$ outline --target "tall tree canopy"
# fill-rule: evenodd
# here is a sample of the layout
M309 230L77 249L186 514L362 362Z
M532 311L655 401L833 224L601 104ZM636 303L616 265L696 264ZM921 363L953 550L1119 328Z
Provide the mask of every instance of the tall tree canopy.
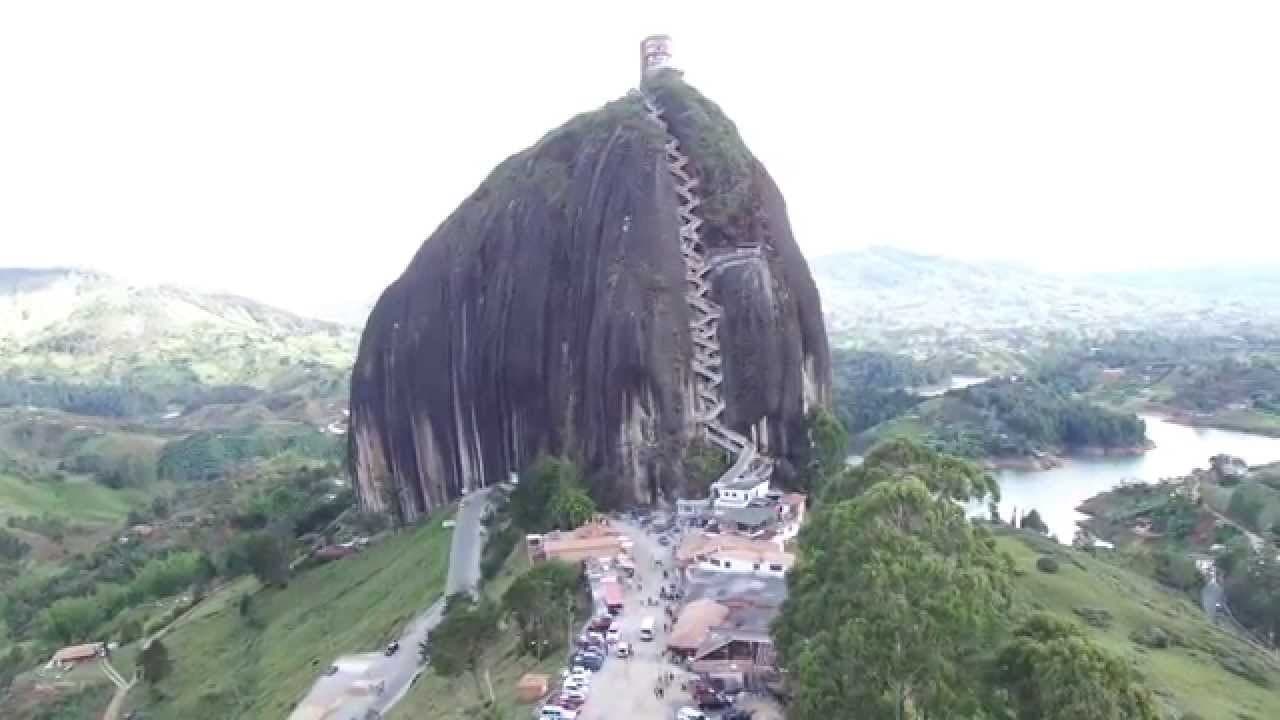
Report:
M457 677L465 672L471 675L478 695L483 699L484 695L480 684L483 656L498 633L499 610L492 601L485 599L478 603L455 602L446 612L442 621L430 632L428 640L432 665L435 672L443 677Z
M913 478L918 479L932 495L961 503L988 498L999 501L1000 491L997 482L980 468L972 463L953 456L942 454L910 439L898 438L878 445L868 454L860 466L846 469L827 485L823 499L829 502L858 497L878 483Z
M569 642L568 635L579 582L579 570L565 562L551 561L539 565L516 579L503 595L502 604L520 629L524 648L539 658L544 657L548 651Z
M1004 716L1014 720L1160 720L1161 716L1150 693L1139 684L1132 669L1089 641L1075 624L1045 614L1035 614L1017 628L1011 641L1000 650L992 669L992 682L998 693L997 705L1007 710Z
M536 461L531 469L511 494L510 507L513 522L526 532L543 532L559 526L565 529L572 528L590 518L596 512L594 503L584 490L580 471L572 461L564 458L544 456Z
M774 628L778 650L794 681L795 698L790 716L799 720L858 717L865 718L936 718L973 716L984 695L976 672L1010 602L1011 560L996 551L990 533L969 523L958 501L989 494L995 484L975 467L911 443L891 443L872 452L863 467L845 474L832 488L799 537L799 561L788 576L789 594Z
M157 639L144 647L137 660L142 676L151 685L157 684L170 674L172 670L172 662L166 647L161 640Z

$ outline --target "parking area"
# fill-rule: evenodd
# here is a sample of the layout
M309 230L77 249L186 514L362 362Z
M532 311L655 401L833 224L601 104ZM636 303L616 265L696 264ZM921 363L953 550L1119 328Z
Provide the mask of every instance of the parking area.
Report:
M577 720L615 720L619 718L633 718L637 720L675 720L683 707L696 707L690 693L694 678L682 667L671 662L666 653L667 639L676 609L675 602L661 599L661 588L682 584L673 567L673 550L678 540L670 534L665 545L658 539L662 536L634 523L618 520L613 523L632 540L631 554L636 569L633 577L615 573L623 592L623 608L616 616L614 627L620 629L617 640L631 647L631 657L617 657L617 643L609 642L607 646L609 658L598 671L590 675L586 702L577 709ZM766 699L743 698L736 709L753 710L753 720L774 720L783 717L774 704ZM604 612L602 582L609 577L592 572L593 595L597 598L597 616ZM652 623L652 640L642 639L641 629L649 619ZM724 712L706 712L706 718L720 718Z
M617 618L621 627L620 640L629 644L633 651L631 658L612 658L593 679L591 697L579 717L583 720L603 720L621 717L638 718L673 718L681 703L676 682L674 691L669 687L659 691L663 684L660 679L675 670L662 657L668 620L661 605L652 605L662 584L662 568L654 564L659 560L669 566L670 551L654 542L652 537L633 527L623 527L634 544L635 575L624 583L624 608ZM641 626L647 618L653 618L653 639L646 641L640 639Z

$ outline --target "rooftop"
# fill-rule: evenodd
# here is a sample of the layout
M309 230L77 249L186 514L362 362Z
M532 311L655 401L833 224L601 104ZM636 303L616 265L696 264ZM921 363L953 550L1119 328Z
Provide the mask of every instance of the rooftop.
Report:
M668 647L680 650L693 651L699 648L706 638L711 628L724 622L730 613L730 609L721 603L708 599L699 599L687 604L680 612L667 641Z
M700 532L687 534L676 549L675 556L677 563L686 565L694 561L698 556L730 549L761 553L778 552L779 546L775 543L761 539L755 539L728 533L710 534Z
M750 615L749 608L772 608L774 615L787 596L786 578L743 574L708 572L696 572L691 574L685 592L689 602L701 599L711 599L738 611L733 617L744 621L733 623L738 627L767 627L771 616L762 622L752 623L746 621Z
M727 507L718 507L713 515L718 519L724 520L737 524L741 524L754 527L755 526L772 522L778 520L778 512L775 506L767 505L763 506L750 505L741 508Z

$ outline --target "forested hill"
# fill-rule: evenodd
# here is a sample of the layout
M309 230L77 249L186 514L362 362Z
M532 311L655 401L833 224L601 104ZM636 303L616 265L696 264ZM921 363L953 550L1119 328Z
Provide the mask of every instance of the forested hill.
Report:
M950 391L943 396L921 401L913 407L857 436L854 448L864 449L881 440L902 436L917 438L945 452L972 458L1013 458L1101 451L1140 452L1146 446L1145 423L1134 414L1112 411L1043 383L1000 378L979 385Z
M1220 274L1214 283L1178 281L1179 274L1077 275L1048 273L1017 266L920 255L888 248L875 247L816 259L813 265L833 346L885 351L945 362L953 372L982 375L1025 371L1026 359L1062 343L1106 337L1117 332L1145 330L1197 334L1243 331L1280 331L1280 302L1273 302L1276 284L1238 274Z

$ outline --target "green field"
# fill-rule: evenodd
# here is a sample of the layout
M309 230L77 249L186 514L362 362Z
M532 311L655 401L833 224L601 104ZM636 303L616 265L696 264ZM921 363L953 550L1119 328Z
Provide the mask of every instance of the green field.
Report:
M1015 586L1020 607L1054 612L1081 624L1095 642L1132 663L1174 719L1193 711L1207 720L1265 719L1275 717L1280 704L1280 666L1236 637L1211 625L1193 598L1168 590L1148 579L1082 553L1058 546L1046 539L1007 535L998 538L999 547L1013 556L1019 575ZM1130 640L1130 634L1154 626L1163 629L1173 641L1167 649L1149 649ZM1102 608L1112 615L1111 625L1104 629L1085 625L1076 614L1075 608ZM1042 573L1034 567L1041 550L1055 553L1061 562L1057 574ZM1225 664L1254 676L1253 681L1227 670Z
M70 476L63 481L55 482L36 480L25 480L12 475L0 474L0 520L15 516L48 514L69 520L90 523L115 523L123 521L129 510L149 500L153 493L137 489L113 490L82 476Z
M440 514L422 526L406 530L356 556L310 570L295 577L285 589L259 589L256 584L239 583L209 599L210 607L199 609L164 639L174 663L174 672L159 688L164 698L157 701L147 689L133 691L129 703L154 720L222 720L226 718L284 718L312 684L317 673L313 660L323 667L339 654L375 650L391 637L404 622L433 603L445 588L451 532L440 524L448 515ZM238 612L239 597L251 591L255 614L262 624L253 628Z

